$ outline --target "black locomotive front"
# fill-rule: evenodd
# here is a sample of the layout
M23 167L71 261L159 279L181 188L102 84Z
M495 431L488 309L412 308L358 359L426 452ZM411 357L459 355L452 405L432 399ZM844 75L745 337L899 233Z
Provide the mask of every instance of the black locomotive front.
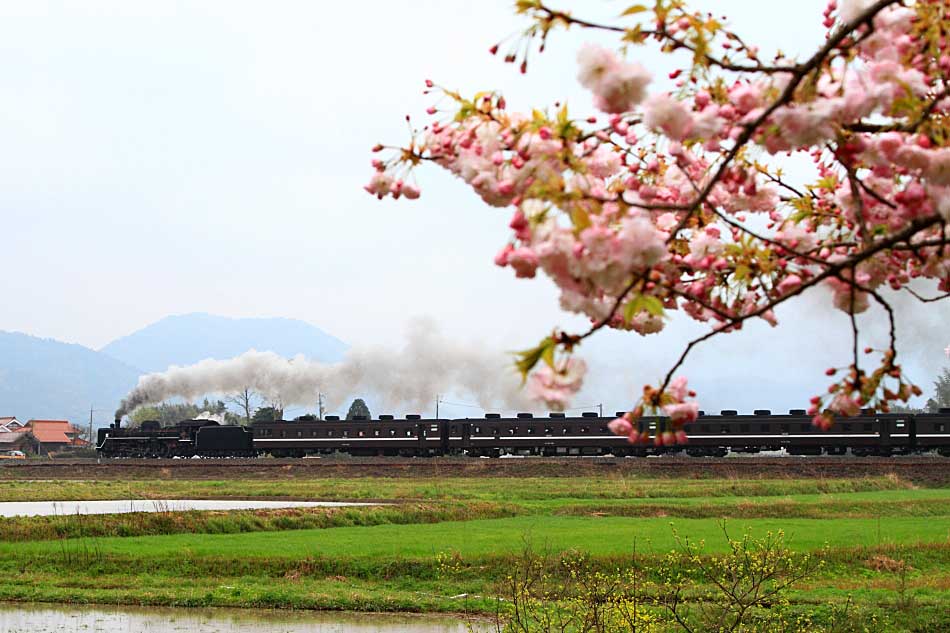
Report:
M136 428L122 428L119 421L107 428L98 430L97 449L103 457L129 457L162 458L203 456L212 457L250 457L256 455L251 431L242 426L224 426L213 420L184 420L173 426L163 427L158 421L145 421Z

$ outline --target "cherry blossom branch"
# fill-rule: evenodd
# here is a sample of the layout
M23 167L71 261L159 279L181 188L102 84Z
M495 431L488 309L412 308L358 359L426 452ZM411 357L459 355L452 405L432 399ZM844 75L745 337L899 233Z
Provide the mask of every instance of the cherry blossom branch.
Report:
M689 342L683 352L667 373L659 389L659 393L663 392L669 385L673 377L683 364L691 351L697 345L737 326L750 318L759 317L793 297L797 296L828 278L839 276L842 271L851 268L856 268L857 264L884 250L897 243L910 239L913 235L938 223L940 218L933 217L928 219L916 222L888 239L876 243L855 257L844 261L829 265L827 269L802 284L787 294L762 306L748 313L740 315L732 319L727 323ZM856 284L852 278L849 283Z

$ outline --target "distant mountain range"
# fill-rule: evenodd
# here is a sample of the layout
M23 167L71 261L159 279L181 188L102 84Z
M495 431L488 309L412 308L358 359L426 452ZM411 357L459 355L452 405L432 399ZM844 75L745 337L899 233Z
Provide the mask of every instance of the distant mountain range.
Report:
M88 423L90 405L96 409L94 417L97 426L107 424L119 402L136 383L141 374L164 370L171 365L188 365L207 358L227 359L251 349L271 351L290 358L299 354L315 360L331 363L341 359L347 348L345 343L310 324L298 320L279 318L236 319L199 313L167 317L136 332L113 341L98 351L78 345L34 337L26 334L0 331L0 416L11 415L23 420L32 418L65 419L82 424Z
M0 332L0 415L16 416L22 421L29 419L67 419L80 425L88 424L90 406L105 410L95 412L95 420L108 420L119 401L137 381L140 371L106 355L80 345L64 343L50 339L43 339L19 333Z
M200 313L168 317L106 345L99 351L145 372L165 371L170 365L189 365L208 358L223 359L231 358L252 349L259 351L271 351L287 358L301 354L311 359L326 362L335 362L341 359L348 346L342 341L303 321L283 318L230 318Z

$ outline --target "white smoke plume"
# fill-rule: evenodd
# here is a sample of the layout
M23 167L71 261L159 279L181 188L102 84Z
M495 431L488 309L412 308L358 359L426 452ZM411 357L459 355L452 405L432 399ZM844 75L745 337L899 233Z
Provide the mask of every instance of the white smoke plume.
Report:
M203 411L196 416L195 419L206 420L212 420L220 423L221 424L227 424L226 416L223 414L216 414L209 411Z
M236 393L247 388L285 406L313 404L319 392L327 394L331 410L354 395L373 394L389 405L402 404L425 409L438 394L452 394L473 399L485 408L500 405L507 409L516 409L530 406L510 357L478 346L456 342L442 336L432 322L420 320L411 324L404 348L363 347L351 349L340 363L326 364L299 357L287 359L271 352L249 351L230 360L205 360L187 367L170 367L167 371L142 376L116 412L117 419L140 407L178 397L191 401L205 395Z

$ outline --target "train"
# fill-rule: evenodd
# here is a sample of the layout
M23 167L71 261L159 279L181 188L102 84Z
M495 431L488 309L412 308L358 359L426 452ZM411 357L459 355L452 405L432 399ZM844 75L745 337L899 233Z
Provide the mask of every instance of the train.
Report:
M679 453L691 457L725 457L728 453L751 454L776 451L805 456L830 455L885 456L933 453L950 458L950 408L942 408L936 413L876 413L865 409L860 415L839 419L829 432L816 429L804 409L794 409L785 414L774 414L769 410L756 410L751 414L740 414L735 410L723 410L717 415L700 412L699 418L688 426L689 442L682 445L633 444L609 431L608 424L614 418L587 411L576 417L554 412L545 417L521 412L510 418L488 412L481 418L442 419L410 414L397 420L393 414L342 420L337 416L304 416L292 421L279 420L253 423L250 427L222 425L212 420L185 420L167 427L150 420L134 428L122 427L120 421L98 431L96 450L101 457L283 457L300 457L337 454L370 457L415 457L460 456L483 457L522 456L570 457L593 456L641 457ZM668 418L646 416L638 421L638 431L655 437L670 429Z

